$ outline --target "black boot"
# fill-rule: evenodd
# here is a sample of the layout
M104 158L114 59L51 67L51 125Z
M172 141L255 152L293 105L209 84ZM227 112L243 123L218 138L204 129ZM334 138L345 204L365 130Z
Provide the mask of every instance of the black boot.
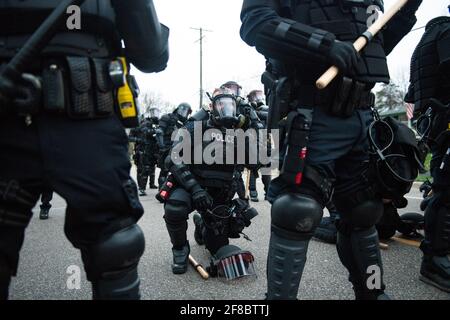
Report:
M149 186L150 189L155 189L159 188L155 185L155 175L150 175L150 179Z
M253 202L257 202L259 201L258 196L258 192L255 190L251 190L250 193L250 200Z
M45 220L49 219L49 212L50 208L47 207L43 208L41 207L40 213L39 215L39 219L41 220Z
M172 250L173 254L173 258L172 271L175 274L183 274L187 271L188 265L188 259L190 252L190 247L188 241L183 248L177 249L173 248Z
M145 190L144 189L140 189L139 192L139 196L146 196L147 195Z
M420 280L437 288L446 292L450 293L450 262L447 256L424 256L422 261L420 273L421 273Z
M197 244L200 245L204 245L203 234L203 222L202 217L198 214L196 213L193 218L194 223L195 225L194 238Z
M307 257L307 252L309 240L293 240L284 238L272 232L270 240L267 267L267 271L268 291L266 296L267 300L297 300L298 289Z

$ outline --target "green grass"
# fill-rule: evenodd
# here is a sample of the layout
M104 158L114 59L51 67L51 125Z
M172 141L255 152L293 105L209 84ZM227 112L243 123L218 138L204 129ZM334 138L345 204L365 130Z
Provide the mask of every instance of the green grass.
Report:
M429 170L430 168L431 154L428 154L425 160L425 167L428 172L424 174L419 174L416 180L416 181L421 182L423 182L430 178Z

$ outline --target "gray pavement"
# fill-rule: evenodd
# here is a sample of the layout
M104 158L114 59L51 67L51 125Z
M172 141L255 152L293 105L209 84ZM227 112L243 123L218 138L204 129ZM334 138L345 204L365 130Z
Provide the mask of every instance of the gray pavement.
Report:
M229 282L217 279L202 280L191 266L185 275L173 275L170 269L171 259L170 242L164 223L162 205L155 200L155 190L148 190L148 196L140 198L145 208L145 215L139 223L146 235L147 247L139 268L141 279L141 290L144 299L263 299L265 291L265 262L269 240L270 208L269 204L261 200L253 205L260 212L246 232L252 240L251 242L241 239L231 241L249 250L256 256L258 277ZM80 289L68 289L66 284L70 274L66 273L69 266L82 266L79 252L73 248L63 234L65 201L55 195L49 221L41 221L38 217L38 207L34 209L35 214L26 234L25 244L22 251L18 277L12 281L10 299L90 299L90 285L86 280L83 271ZM340 263L334 246L313 240L310 245L307 264L299 291L299 299L353 299L353 294L347 278L347 272ZM425 284L418 279L421 256L419 249L391 241L389 250L382 251L388 293L396 299L412 299L438 300L450 299L449 295ZM204 248L197 245L193 239L193 224L191 218L188 232L193 256L204 265L208 265L208 255ZM417 211L421 197L415 185L409 196L409 206L401 212ZM263 194L261 183L259 179L260 199Z

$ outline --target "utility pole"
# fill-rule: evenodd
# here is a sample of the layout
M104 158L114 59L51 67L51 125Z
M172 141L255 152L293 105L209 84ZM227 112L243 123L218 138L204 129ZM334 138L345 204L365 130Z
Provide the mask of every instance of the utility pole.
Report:
M208 32L212 32L211 30L207 30L203 28L191 28L191 29L199 31L200 35L200 36L199 40L197 40L200 44L200 91L199 96L200 94L200 99L199 104L200 102L200 108L202 108L203 104L203 92L204 94L203 85L203 41L204 37L203 32L207 31Z

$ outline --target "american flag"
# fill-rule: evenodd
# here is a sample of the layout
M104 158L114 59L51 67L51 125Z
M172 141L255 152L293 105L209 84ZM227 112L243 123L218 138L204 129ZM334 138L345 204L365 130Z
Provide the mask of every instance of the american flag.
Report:
M411 120L413 118L414 114L414 104L410 103L406 103L405 105L406 109L406 112L408 120Z

